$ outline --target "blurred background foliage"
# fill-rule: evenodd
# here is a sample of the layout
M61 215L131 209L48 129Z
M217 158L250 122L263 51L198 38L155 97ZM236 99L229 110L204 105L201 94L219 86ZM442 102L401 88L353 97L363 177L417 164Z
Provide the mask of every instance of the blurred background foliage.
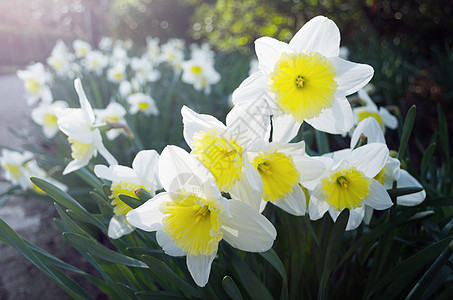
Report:
M453 18L453 3L449 0L428 1L424 0L402 1L381 0L353 1L329 0L285 0L281 1L253 0L235 1L225 0L64 0L0 0L0 74L14 71L32 62L45 61L57 39L63 39L69 46L74 39L81 38L96 46L102 36L133 40L137 48L145 45L147 36L158 37L162 43L171 37L182 38L189 42L209 42L214 49L228 54L254 57L253 41L264 34L288 42L294 33L309 19L320 14L327 16L336 22L342 35L342 45L349 48L350 60L368 63L376 69L372 82L376 88L372 99L379 105L397 105L403 116L414 103L423 114L419 114L414 129L417 139L411 147L428 146L432 139L432 133L438 126L436 110L438 106L445 112L449 125L453 123ZM242 78L235 79L239 84L247 75L245 71ZM396 131L394 140L398 141Z

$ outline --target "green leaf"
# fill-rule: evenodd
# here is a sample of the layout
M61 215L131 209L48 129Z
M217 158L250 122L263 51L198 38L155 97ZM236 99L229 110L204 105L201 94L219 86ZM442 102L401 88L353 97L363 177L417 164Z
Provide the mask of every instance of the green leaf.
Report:
M14 248L30 261L43 272L68 294L75 299L93 299L85 290L76 283L70 279L64 274L60 271L54 268L49 265L44 264L34 253L27 245L23 239L12 229L2 220L0 218L0 240Z
M137 296L143 299L149 299L158 300L163 299L161 300L181 299L187 299L187 297L175 294L170 292L160 291L154 291L147 290L143 291L139 291L135 293Z
M285 268L282 262L275 251L272 248L265 252L260 252L259 255L263 257L265 259L277 270L284 281L287 282L287 277Z
M387 191L392 199L394 199L399 196L406 195L419 192L423 190L423 188L419 187L403 187L405 188L388 189Z
M95 200L98 205L99 209L103 215L104 214L109 215L113 214L113 208L111 204L100 194L96 192L90 192L91 197Z
M75 171L73 172L86 182L92 187L96 190L100 192L103 191L103 184L99 178L98 178L91 172L86 168L82 168Z
M149 267L151 271L163 278L180 290L182 293L190 295L199 298L200 294L199 291L175 273L167 264L162 261L150 256L146 255L142 255L142 259Z
M146 190L142 188L140 188L136 190L136 193L138 197L142 202L143 203L152 198L154 197Z
M31 177L30 180L47 194L59 203L65 207L71 210L79 216L83 220L94 225L105 232L107 227L92 215L82 206L73 198L68 194L52 184L42 179L34 177Z
M428 170L429 163L430 163L436 147L436 143L432 143L425 151L422 158L421 165L421 178L425 178L427 170Z
M121 254L115 251L109 249L104 246L98 242L95 241L74 233L63 233L63 236L71 242L74 246L83 250L92 255L113 263L120 264L133 267L147 268L147 265L140 261L131 257Z
M452 237L448 237L426 248L419 251L392 268L385 274L381 276L381 279L376 283L371 291L366 298L369 299L379 291L385 291L388 297L396 297L414 278L418 276L421 270L429 263L435 260L447 246L451 241ZM391 285L387 287L388 283Z
M412 130L415 119L416 112L416 108L414 104L409 110L406 116L402 131L400 142L400 147L398 151L398 154L397 158L401 161L407 146L408 141Z
M242 294L241 294L239 289L233 279L229 276L225 276L222 281L222 285L227 294L233 299L237 299L239 300L243 299Z
M318 299L328 299L327 290L327 286L330 275L335 266L335 262L337 261L338 253L342 244L343 237L350 214L348 209L344 209L340 214L336 220L331 231L326 253L324 261L323 271L318 291Z
M259 255L261 256L269 262L279 273L283 280L282 287L282 289L280 299L287 299L288 297L288 283L286 271L283 263L280 259L275 251L272 248L265 252L260 252Z
M120 199L122 201L129 206L134 209L138 207L144 203L140 199L123 194L119 194L118 196Z
M265 286L255 274L255 273L251 271L249 267L240 257L235 249L229 249L228 253L229 253L228 257L227 257L236 271L240 278L242 285L249 295L251 299L262 300L269 300L273 299L273 297Z
M327 135L325 132L320 132L322 131L315 130L316 142L319 154L322 154L330 152L330 149L328 140Z

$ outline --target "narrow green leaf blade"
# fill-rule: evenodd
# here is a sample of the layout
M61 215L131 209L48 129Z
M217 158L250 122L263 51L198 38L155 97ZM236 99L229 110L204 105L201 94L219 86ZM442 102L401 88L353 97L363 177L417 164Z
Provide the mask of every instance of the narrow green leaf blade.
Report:
M109 249L99 243L82 236L78 234L72 233L63 233L63 236L71 242L74 246L83 250L92 255L113 263L120 264L133 267L147 268L146 264L138 260Z
M233 299L237 299L239 300L243 299L242 294L241 294L239 289L233 279L229 276L225 276L222 281L222 285L227 294Z
M406 149L413 126L415 119L416 112L416 108L414 104L409 110L406 116L405 121L403 127L400 143L400 147L398 151L398 155L397 158L401 161L402 158Z
M62 205L67 208L71 210L75 213L80 216L81 219L96 226L105 232L107 227L103 224L91 214L73 198L68 194L52 184L42 179L34 177L31 177L30 180L47 194Z
M168 281L182 292L195 297L199 298L200 294L198 290L183 279L174 272L167 264L162 261L150 256L146 255L142 255L142 259L149 267L152 271Z

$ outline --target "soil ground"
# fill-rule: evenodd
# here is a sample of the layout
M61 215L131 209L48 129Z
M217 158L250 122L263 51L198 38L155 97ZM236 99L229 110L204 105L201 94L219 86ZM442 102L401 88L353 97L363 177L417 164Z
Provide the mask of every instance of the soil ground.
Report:
M57 216L53 204L42 199L35 198L11 197L6 204L0 207L0 217L22 237L63 260L84 270L91 269L90 265L82 256L65 241L54 225L52 219ZM0 242L0 300L71 299L66 293L59 288L56 284L12 247ZM30 123L30 109L25 102L23 84L15 75L2 75L0 79L0 147L6 147L16 149L21 149L21 142L10 129L13 128L18 131L26 131ZM69 273L66 274L85 287L87 283L84 279ZM95 298L103 298L92 285L86 288ZM0 181L0 192L6 189L9 185Z

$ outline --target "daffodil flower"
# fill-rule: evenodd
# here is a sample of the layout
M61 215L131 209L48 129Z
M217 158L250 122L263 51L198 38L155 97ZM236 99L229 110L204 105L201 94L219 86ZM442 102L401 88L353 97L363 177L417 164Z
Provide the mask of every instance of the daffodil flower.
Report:
M84 58L83 63L85 67L89 72L93 72L97 75L100 76L102 73L104 69L108 64L108 57L101 52L96 50L87 53Z
M126 80L126 64L125 64L121 62L116 62L115 65L114 65L107 70L107 79L111 82L118 84L123 81Z
M309 201L309 215L312 220L316 220L320 218L328 211L335 222L335 220L343 209L350 209L350 216L347 225L346 230L351 230L357 228L364 218L366 206L379 210L383 210L388 208L393 205L391 199L383 185L374 179L382 169L387 161L389 153L388 149L385 144L377 143L371 143L352 150L346 149L331 153L325 156L332 159L326 173L317 181Z
M182 71L182 75L181 80L186 83L192 84L195 89L199 91L204 91L205 94L209 94L211 90L211 85L215 84L220 81L220 75L214 68L214 64L210 60L205 58L200 55L193 58L187 61L181 62Z
M32 105L40 100L46 103L49 103L53 101L53 97L50 89L49 84L51 82L51 78L50 74L46 71L42 63L37 63L27 67L25 70L21 70L17 71L17 75L24 83L24 87L27 93L26 99L28 105Z
M256 153L248 153L249 159L257 171L263 184L262 191L254 194L247 181L243 180L238 182L230 193L233 199L241 199L254 208L260 211L264 210L267 203L271 203L291 214L296 216L305 215L307 208L307 199L301 185L302 182L315 180L325 172L325 165L321 162L310 157L305 152L305 144L303 141L298 143L286 144L275 142L270 143L263 151Z
M273 225L260 213L240 201L228 200L222 196L216 184L214 176L197 160L183 149L175 146L167 146L163 151L159 160L159 177L166 192L160 193L140 206L127 214L127 220L134 226L146 231L157 231L157 241L166 254L173 256L186 256L187 267L196 284L202 287L207 284L212 263L217 253L219 242L223 239L235 248L245 251L254 252L263 252L271 248L276 236L276 231Z
M198 114L184 105L181 111L183 117L184 131L184 138L192 150L191 154L205 165L213 175L220 190L224 192L230 192L238 180L247 180L254 191L259 192L262 186L261 180L257 171L250 162L246 154L247 151L258 152L262 150L268 143L270 131L270 121L268 115L260 114L253 106L246 109L238 107L233 108L228 114L226 118L226 126L214 117L209 115Z
M33 159L33 153L26 151L22 152L14 151L6 149L2 149L2 155L0 158L0 164L4 170L5 179L14 184L19 184L22 189L25 190L30 186L29 173L25 166L27 162Z
M71 145L72 154L71 155L73 159L66 167L63 172L63 174L67 174L83 167L87 165L92 157L96 155L98 151L106 160L111 165L116 165L117 161L103 145L101 133L94 123L95 119L95 114L84 92L80 79L77 78L74 82L76 91L79 97L81 108L67 108L59 113L57 122L60 130L68 136L68 140Z
M44 135L48 138L53 138L59 130L57 122L58 119L57 116L59 112L67 108L67 103L64 101L56 101L51 103L42 103L31 111L31 117L33 121L37 124L42 126L43 131Z
M357 107L353 109L354 124L357 124L363 120L369 117L373 117L379 124L381 129L385 134L386 127L392 129L396 129L398 124L397 118L389 112L386 108L382 107L378 108L371 98L370 98L368 94L363 88L358 91L358 98L365 102L365 106Z
M258 97L264 92L269 96L269 105L274 109L269 113L273 115L273 128L277 129L274 133L274 138L287 143L296 135L301 123L305 121L318 130L335 134L346 133L352 126L352 110L346 96L355 92L365 85L373 75L373 68L368 65L353 63L339 58L340 32L335 23L327 18L319 15L306 23L295 35L288 44L269 37L263 37L255 40L255 48L259 63L259 71L248 77L233 93L233 103L237 105L252 101Z
M159 111L156 104L154 99L150 96L142 93L135 93L127 97L127 101L130 105L129 112L133 115L139 112L140 112L148 116L151 115L159 115Z
M114 215L109 223L108 234L110 238L116 239L133 231L135 228L126 221L126 214L133 209L118 198L121 193L135 198L135 191L139 188L143 188L153 196L155 195L155 191L162 188L158 178L158 162L159 156L157 152L153 150L143 150L137 154L132 163L132 168L120 165L116 165L108 167L104 165L96 165L94 171L97 177L106 179L112 182L110 189L112 193L110 197L112 201Z
M73 41L73 49L74 47L75 54L78 58L82 58L86 57L89 52L91 52L92 48L90 44L88 42L78 39L77 39Z
M115 122L126 123L125 118L126 113L126 109L120 104L116 102L112 102L104 109L95 109L94 111L98 122L104 123L111 122ZM119 136L123 131L122 129L112 129L108 131L107 130L106 135L109 140L113 140Z
M374 178L382 184L387 189L391 189L395 180L397 188L414 187L423 188L423 186L411 175L405 170L400 168L400 161L388 155L388 159L385 165ZM359 123L353 133L351 139L351 146L360 144L360 139L365 139L369 143L379 143L386 144L385 138L380 126L374 117L368 117ZM398 205L409 206L414 206L419 204L425 200L426 194L425 190L423 190L418 192L406 195L398 196L396 199Z

